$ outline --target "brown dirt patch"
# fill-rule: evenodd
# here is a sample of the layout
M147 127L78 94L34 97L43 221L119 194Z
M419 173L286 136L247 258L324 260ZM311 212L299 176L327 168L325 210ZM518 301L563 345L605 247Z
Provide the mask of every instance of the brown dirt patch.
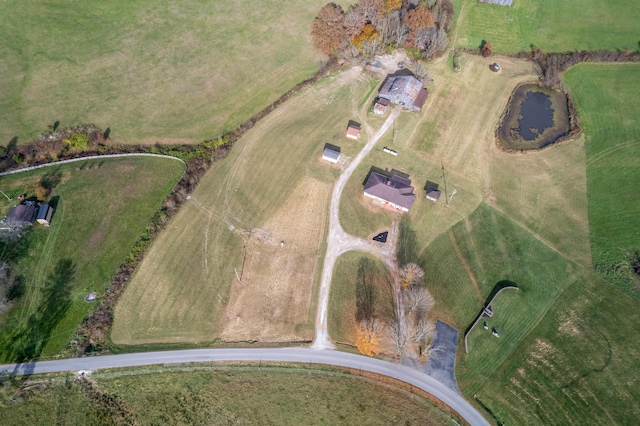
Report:
M313 338L313 327L299 327L312 323L313 316L311 299L317 263L327 217L327 209L331 186L306 177L278 212L260 229L253 230L246 244L246 254L243 271L238 270L243 282L235 279L231 287L231 295L223 321L224 325L220 337L226 341L255 340L266 342L305 340Z
M105 220L103 221L93 234L87 246L87 251L91 251L96 249L104 238L106 234L107 228L107 224Z

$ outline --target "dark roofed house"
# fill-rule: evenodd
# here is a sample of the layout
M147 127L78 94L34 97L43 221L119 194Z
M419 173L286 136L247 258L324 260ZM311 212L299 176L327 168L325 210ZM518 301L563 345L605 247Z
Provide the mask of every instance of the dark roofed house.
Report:
M413 192L413 188L409 179L405 178L394 172L388 177L372 170L364 187L364 195L370 198L381 201L386 205L394 208L402 212L407 212L411 208L416 196Z
M10 223L26 225L34 224L35 221L49 227L54 210L52 207L45 203L38 203L31 201L11 207L7 216L2 221L2 223Z
M376 114L380 115L384 115L386 111L386 110L390 103L389 99L383 98L377 98L379 99L375 102L373 112Z
M437 202L441 194L441 191L437 189L432 187L428 187L426 191L426 198L432 201Z
M50 224L54 209L49 205L43 203L39 205L38 210L36 217L36 221L41 224L45 226L49 226Z
M398 76L389 75L385 81L379 93L379 97L389 100L391 102L402 105L406 108L415 112L419 112L422 108L428 96L428 92L419 79L411 75L396 75Z
M35 220L37 213L38 209L34 202L31 204L19 204L12 207L4 220L5 222L20 223L25 223L32 224Z

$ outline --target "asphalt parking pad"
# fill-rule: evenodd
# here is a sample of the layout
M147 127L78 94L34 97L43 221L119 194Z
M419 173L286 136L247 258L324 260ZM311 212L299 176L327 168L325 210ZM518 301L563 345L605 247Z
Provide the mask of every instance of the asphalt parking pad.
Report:
M432 345L431 355L428 361L424 366L424 372L459 394L461 394L456 381L455 374L455 360L459 333L458 330L439 320L436 322L436 328Z
M388 231L383 231L385 232L382 232L373 237L373 241L381 242L382 243L386 243L388 235Z

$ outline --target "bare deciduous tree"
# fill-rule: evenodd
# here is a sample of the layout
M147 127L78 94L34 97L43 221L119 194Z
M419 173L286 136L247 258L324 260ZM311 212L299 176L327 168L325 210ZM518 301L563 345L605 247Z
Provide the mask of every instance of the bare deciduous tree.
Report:
M424 277L424 271L417 264L413 263L409 263L400 268L399 274L400 282L402 288L406 288L410 286L417 285L421 285L423 281Z

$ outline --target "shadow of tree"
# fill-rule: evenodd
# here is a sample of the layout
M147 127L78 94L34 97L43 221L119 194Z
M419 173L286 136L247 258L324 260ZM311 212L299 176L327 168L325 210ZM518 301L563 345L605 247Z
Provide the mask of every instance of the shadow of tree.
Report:
M53 272L48 276L43 293L44 299L36 311L28 318L27 322L11 341L7 343L6 352L6 358L19 363L38 359L53 330L64 316L69 308L71 300L71 284L75 277L76 269L75 263L69 259L61 259L56 265Z
M397 247L397 252L396 256L398 265L402 266L411 263L418 263L420 248L418 244L416 233L411 227L411 219L406 215L401 218L399 225L399 233Z

